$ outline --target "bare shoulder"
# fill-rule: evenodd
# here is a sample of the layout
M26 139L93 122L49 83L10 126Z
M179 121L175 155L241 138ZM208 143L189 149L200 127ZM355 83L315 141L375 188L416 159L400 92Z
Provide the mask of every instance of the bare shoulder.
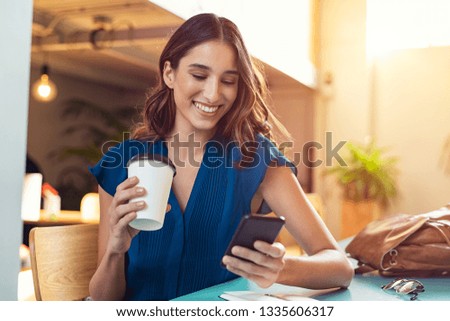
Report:
M288 188L288 186L297 185L300 189L300 186L296 177L292 170L289 167L283 166L276 167L270 166L267 170L263 181L260 187L264 195L264 190L267 192L274 191L278 188Z

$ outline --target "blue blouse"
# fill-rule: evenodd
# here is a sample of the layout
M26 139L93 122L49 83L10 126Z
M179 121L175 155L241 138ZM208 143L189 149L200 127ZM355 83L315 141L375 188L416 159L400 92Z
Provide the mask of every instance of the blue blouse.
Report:
M126 289L125 300L167 300L227 281L237 277L222 267L220 263L229 242L241 218L251 211L251 201L263 179L268 166L289 166L296 173L295 166L282 155L272 142L263 136L258 134L254 153L248 158L244 158L250 166L239 168L235 165L243 158L237 144L226 144L222 141L209 141L207 146L184 213L182 211L172 189L168 201L172 208L166 215L163 228L156 231L141 231L133 239L125 260L126 268ZM139 153L152 153L167 156L167 147L163 141L145 142L134 140L127 140L110 149L91 171L102 188L113 197L117 186L127 178L126 164L130 158Z

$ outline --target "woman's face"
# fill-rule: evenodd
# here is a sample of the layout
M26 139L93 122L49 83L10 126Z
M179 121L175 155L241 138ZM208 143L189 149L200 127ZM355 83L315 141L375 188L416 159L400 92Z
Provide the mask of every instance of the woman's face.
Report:
M218 41L208 41L193 48L180 60L177 70L172 69L169 62L166 62L163 75L166 85L173 90L175 103L177 110L173 134L180 133L189 134L193 132L209 135L214 134L218 122L232 106L237 96L239 78L236 55L231 45Z

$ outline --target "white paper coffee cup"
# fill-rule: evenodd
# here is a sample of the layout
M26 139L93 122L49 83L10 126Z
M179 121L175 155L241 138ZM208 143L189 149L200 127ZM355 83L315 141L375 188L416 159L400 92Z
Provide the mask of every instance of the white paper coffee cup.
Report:
M158 230L163 227L167 205L173 179L176 173L175 167L169 159L159 154L152 155L148 154L139 154L130 159L128 163L128 177L137 176L139 180L138 185L144 187L147 193L143 196L131 200L135 202L143 200L146 204L145 208L137 212L137 218L128 224L135 229L150 231Z

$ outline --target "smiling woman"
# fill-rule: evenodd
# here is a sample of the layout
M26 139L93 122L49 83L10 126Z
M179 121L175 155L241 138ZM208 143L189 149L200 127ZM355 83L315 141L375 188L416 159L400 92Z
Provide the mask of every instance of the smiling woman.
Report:
M229 113L222 111L219 125L217 129L221 135L236 141L241 145L246 141L255 139L255 132L270 134L271 130L267 121L271 118L285 136L289 136L287 132L272 114L266 102L267 88L261 71L255 61L250 57L237 27L229 20L206 14L200 14L193 23L185 24L176 31L169 40L161 55L159 63L161 83L147 100L143 116L143 123L135 129L134 138L141 139L153 139L165 137L173 130L177 107L171 95L177 94L176 85L175 78L179 72L181 77L192 77L183 87L197 80L199 85L205 86L207 96L218 95L219 91L224 89L224 97L234 106L239 106L239 108L228 108ZM204 101L196 101L209 109L214 101ZM205 100L217 99L217 97L204 97Z
M238 89L238 74L235 54L232 47L225 43L218 41L208 41L190 50L189 54L182 58L177 69L172 69L170 61L165 62L163 74L165 84L174 92L174 100L177 107L177 117L170 136L181 132L190 133L195 131L197 135L202 135L206 137L212 137L217 124L220 120L231 108L236 98Z
M92 170L99 183L101 214L99 233L99 266L90 283L91 297L97 300L167 300L242 276L263 287L267 287L276 282L314 288L345 287L349 285L352 275L352 268L317 213L308 201L296 177L296 168L277 148L271 140L273 128L284 129L272 114L266 101L267 87L261 73L249 55L236 26L230 20L211 14L200 14L186 21L171 37L162 53L159 63L160 80L158 86L148 98L142 116L142 123L135 131L132 139L113 147ZM139 210L152 205L135 201L149 190L140 185L138 177L128 177L126 165L131 157L141 153L161 155L170 159L176 167L163 226L158 231L140 231L128 226L136 217ZM251 205L255 195L260 195L275 213L286 218L286 227L310 256L306 257L286 257L283 244L255 241L253 249L236 246L232 248L233 256L223 255L242 217L251 213Z

